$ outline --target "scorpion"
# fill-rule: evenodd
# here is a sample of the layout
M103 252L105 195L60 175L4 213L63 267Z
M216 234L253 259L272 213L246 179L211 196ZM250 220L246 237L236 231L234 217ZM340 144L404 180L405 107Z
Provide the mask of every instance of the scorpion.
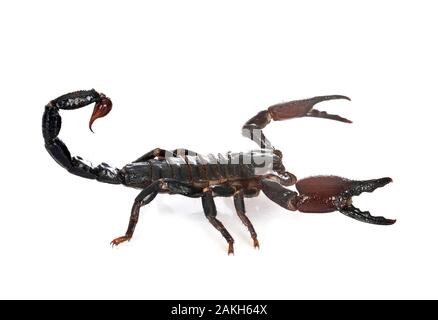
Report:
M262 131L270 122L303 117L312 117L329 119L346 123L352 123L347 118L314 109L314 105L320 102L337 99L351 100L344 95L327 95L276 104L258 113L244 124L242 130L243 135L257 143L259 149L246 152L204 155L185 149L168 150L156 148L120 169L112 167L105 163L95 165L78 156L71 156L69 149L58 136L61 128L61 118L58 110L72 110L95 104L89 123L90 131L94 121L107 115L112 110L112 102L107 96L93 89L73 92L61 96L49 102L45 107L42 122L42 130L46 150L59 165L74 175L106 183L123 185L141 190L133 202L127 230L125 234L112 240L111 245L116 246L131 239L139 218L140 208L148 204L160 193L181 195L194 198L201 198L204 213L207 219L222 235L228 243L228 254L234 254L234 240L217 216L214 197L233 197L235 209L239 218L248 229L255 248L260 248L256 232L246 213L244 199L258 196L261 190L270 200L288 210L309 213L322 213L338 211L347 216L362 222L379 225L393 225L397 220L372 215L353 206L351 198L365 192L371 192L393 181L390 177L368 180L352 180L332 175L322 176L313 176L298 180L294 174L287 172L282 162L283 156L282 152L274 147ZM295 185L298 192L285 188Z

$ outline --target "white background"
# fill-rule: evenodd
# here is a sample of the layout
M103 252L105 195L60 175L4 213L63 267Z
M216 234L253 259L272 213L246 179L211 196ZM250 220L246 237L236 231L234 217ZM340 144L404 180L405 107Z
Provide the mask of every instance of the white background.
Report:
M251 1L85 1L17 1L0 3L1 48L0 52L1 126L0 298L230 298L438 298L436 175L437 67L438 54L436 36L438 25L434 1L307 1L303 2ZM219 217L235 238L235 256L227 257L225 241L204 217L199 199L163 195L143 209L133 241L113 249L108 243L125 232L132 203L138 191L79 178L60 168L45 151L41 134L41 118L46 102L66 92L94 88L110 96L114 104L112 114L96 122L94 136L86 129L92 107L62 114L64 122L60 136L73 153L95 162L105 161L120 167L153 148L188 148L202 153L249 150L257 145L239 135L242 124L257 112L274 103L325 94L345 94L353 101L326 102L317 108L348 117L354 121L352 125L320 119L306 118L271 124L264 132L283 153L286 167L300 178L316 174L336 174L358 180L390 176L395 183L354 200L358 207L399 221L389 227L362 224L337 213L317 215L288 212L262 196L247 201L247 211L259 235L261 250L253 250L248 233L233 212L232 199L217 199Z

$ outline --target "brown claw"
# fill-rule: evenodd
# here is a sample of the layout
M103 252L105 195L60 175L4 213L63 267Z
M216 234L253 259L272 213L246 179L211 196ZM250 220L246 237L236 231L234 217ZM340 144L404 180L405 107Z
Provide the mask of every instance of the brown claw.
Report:
M259 249L260 249L259 242L257 239L253 239L254 248Z
M268 108L268 112L271 118L276 121L289 119L297 117L308 116L324 118L340 121L347 122L352 122L349 120L336 115L327 114L326 112L321 112L317 110L312 111L313 107L318 103L325 101L339 99L351 100L349 97L341 95L328 95L326 96L319 96L308 99L291 101L274 105Z
M103 94L101 94L101 100L95 104L95 106L89 122L89 128L93 133L92 126L92 125L96 119L106 116L111 110L112 108L112 103L110 99L108 98Z
M229 242L228 255L234 255L234 249L232 241L230 244Z
M116 238L109 243L113 246L117 246L121 243L126 242L124 241L128 241L132 238L130 237L126 236L123 236Z
M345 215L357 220L368 223L382 225L389 225L393 224L397 221L393 219L388 219L378 216L373 216L367 211L362 211L352 205L352 196L358 196L364 192L371 192L392 182L391 178L387 177L369 180L351 180L336 176L316 176L299 180L296 185L301 197L297 204L299 212L313 212L320 213L338 211Z

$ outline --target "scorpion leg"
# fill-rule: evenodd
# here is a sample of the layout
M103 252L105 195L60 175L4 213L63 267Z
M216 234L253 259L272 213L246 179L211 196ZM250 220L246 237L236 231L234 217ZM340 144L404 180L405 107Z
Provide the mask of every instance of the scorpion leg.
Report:
M244 201L244 194L242 190L240 190L234 194L234 203L237 214L243 223L248 229L250 233L253 240L253 243L255 248L259 248L259 243L257 238L257 234L251 222L247 216L246 213Z
M343 99L350 100L348 97L340 95L329 95L327 96L320 96L302 100L297 100L278 104L271 106L266 110L260 112L245 123L242 129L243 136L247 137L254 141L262 148L268 148L272 149L273 147L262 131L270 122L272 120L276 121L302 117L316 117L330 119L347 123L351 123L351 121L337 115L328 114L324 111L318 111L312 107L319 102L336 99Z
M161 181L156 181L151 184L139 193L139 195L135 198L134 203L132 207L131 214L128 227L126 232L124 236L118 237L111 241L111 245L118 245L123 242L128 241L132 238L139 216L140 208L145 205L151 202L157 195L162 183Z
M252 224L247 216L246 216L244 200L244 191L242 190L236 191L236 188L232 186L220 185L210 186L210 188L213 197L219 196L220 197L227 197L234 196L234 203L237 214L243 223L248 229L250 233L253 240L254 246L255 248L259 248L259 243L257 239L257 235Z
M172 152L164 149L158 148L156 148L148 152L136 160L131 163L133 163L144 162L153 159L157 157L163 158L167 155L166 154L172 155L174 153Z
M233 245L234 241L232 237L221 222L216 218L217 212L212 193L210 190L203 193L202 199L202 203L205 215L209 221L222 235L226 240L228 244L228 255L233 254L234 256L234 250Z
M134 161L132 163L144 162L157 157L160 158L166 158L166 156L175 157L179 155L182 156L191 155L195 155L198 153L185 149L176 149L172 151L171 151L164 149L159 148L155 148Z
M189 197L193 198L197 198L202 196L203 194L202 188L193 186L192 184L180 181L173 179L163 179L163 185L162 189L169 191L172 194L178 194Z

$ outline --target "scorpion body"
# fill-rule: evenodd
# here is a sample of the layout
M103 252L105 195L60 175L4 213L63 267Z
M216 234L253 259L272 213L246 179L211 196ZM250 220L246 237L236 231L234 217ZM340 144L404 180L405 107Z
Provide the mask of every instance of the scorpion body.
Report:
M237 214L249 231L255 248L259 247L256 231L246 214L244 198L257 196L261 190L270 199L286 209L294 211L323 213L324 212L338 211L359 221L375 224L386 225L393 224L395 220L372 216L369 212L363 212L352 205L352 197L359 195L363 192L370 192L391 182L390 178L366 180L351 180L335 176L317 176L299 180L291 173L287 172L282 162L283 155L278 149L274 148L261 130L272 120L276 121L302 117L319 117L349 123L349 119L312 109L315 104L322 101L336 99L349 99L344 96L336 95L315 97L310 99L293 101L275 105L259 113L244 124L242 134L258 144L259 149L248 152L203 155L186 149L177 149L170 151L158 148L151 150L136 160L119 169L104 163L95 166L78 156L71 156L70 151L58 136L61 128L61 118L58 110L72 110L96 103L89 123L90 131L94 121L98 118L106 116L112 109L112 100L94 90L72 92L50 101L45 108L42 126L46 149L56 162L73 174L107 183L123 185L142 190L134 200L127 232L122 236L114 239L111 243L117 245L132 238L139 216L140 208L153 200L158 193L177 194L201 199L206 218L222 235L227 241L229 254L234 253L234 239L218 219L213 197L233 197ZM285 188L296 184L297 192Z
M156 181L162 179L171 179L203 189L211 187L214 188L220 186L222 191L225 186L231 185L243 190L245 194L249 196L253 193L258 193L259 190L251 188L253 180L259 179L260 177L268 174L277 175L280 177L277 172L270 168L258 167L256 163L260 163L267 158L272 157L274 166L281 164L281 159L276 155L271 152L262 150L255 150L245 153L232 153L213 155L214 154L203 155L184 149L175 150L170 152L158 148L145 158L141 158L125 166L122 170L126 185L131 187L144 188L152 181ZM148 158L154 156L151 160Z

